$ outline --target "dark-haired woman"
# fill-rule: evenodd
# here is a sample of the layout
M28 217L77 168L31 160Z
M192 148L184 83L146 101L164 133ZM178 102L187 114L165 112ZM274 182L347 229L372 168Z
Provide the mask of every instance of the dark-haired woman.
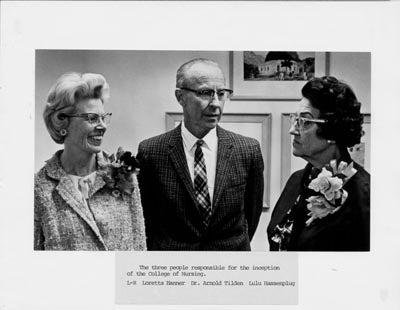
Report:
M293 155L305 159L308 163L305 168L292 174L287 183L273 211L267 231L270 251L368 251L370 247L370 175L359 165L351 160L347 148L359 143L363 132L362 128L363 118L360 112L360 104L350 86L332 77L323 77L310 80L302 89L302 98L297 113L291 116L292 125L289 132L293 137Z

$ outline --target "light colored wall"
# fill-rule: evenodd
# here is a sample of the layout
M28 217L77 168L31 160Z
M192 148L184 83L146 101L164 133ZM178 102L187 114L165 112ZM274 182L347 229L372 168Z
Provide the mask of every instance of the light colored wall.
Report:
M330 74L350 84L356 94L358 99L362 104L361 113L370 113L371 109L371 53L351 53L337 52L332 54L330 61Z

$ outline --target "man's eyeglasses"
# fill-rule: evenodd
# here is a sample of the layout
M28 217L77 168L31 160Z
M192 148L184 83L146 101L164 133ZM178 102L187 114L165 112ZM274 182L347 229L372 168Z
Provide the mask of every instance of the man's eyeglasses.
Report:
M218 98L219 101L223 101L227 100L231 98L233 94L233 90L229 89L220 89L216 90L212 89L206 89L196 90L184 87L182 87L177 89L189 91L194 93L201 98L207 100L212 100L215 96L216 93Z
M101 115L94 113L81 113L83 114L67 115L69 117L77 117L84 118L89 124L93 125L97 125L100 123L100 119L101 119L103 123L107 125L110 123L111 119L112 113L106 113Z
M303 117L299 116L296 114L290 114L290 121L291 125L296 124L297 127L301 130L305 129L309 123L326 123L327 121L328 120L320 119L316 119Z

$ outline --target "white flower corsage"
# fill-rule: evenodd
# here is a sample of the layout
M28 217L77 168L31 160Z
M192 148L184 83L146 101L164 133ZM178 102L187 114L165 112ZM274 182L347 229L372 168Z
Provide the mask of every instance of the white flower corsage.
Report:
M323 218L338 211L343 205L348 197L348 193L343 188L344 184L358 171L353 168L353 161L348 165L347 163L342 161L338 167L336 160L332 160L327 168L324 167L317 177L311 181L308 187L314 191L321 194L319 195L312 196L306 199L308 201L307 208L310 212L307 215L311 217L305 222L308 227L314 220Z

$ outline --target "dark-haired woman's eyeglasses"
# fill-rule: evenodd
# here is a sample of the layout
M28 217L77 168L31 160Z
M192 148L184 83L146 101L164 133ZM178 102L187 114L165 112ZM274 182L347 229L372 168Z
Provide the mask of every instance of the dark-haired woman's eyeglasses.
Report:
M328 121L324 119L316 119L298 116L297 114L290 114L290 121L291 125L295 124L300 130L304 130L306 126L310 123L325 123Z
M97 125L100 123L100 119L101 119L103 123L107 125L110 123L111 119L112 113L107 113L100 115L96 113L83 113L81 114L67 115L67 117L77 117L84 118L89 124L93 125Z

